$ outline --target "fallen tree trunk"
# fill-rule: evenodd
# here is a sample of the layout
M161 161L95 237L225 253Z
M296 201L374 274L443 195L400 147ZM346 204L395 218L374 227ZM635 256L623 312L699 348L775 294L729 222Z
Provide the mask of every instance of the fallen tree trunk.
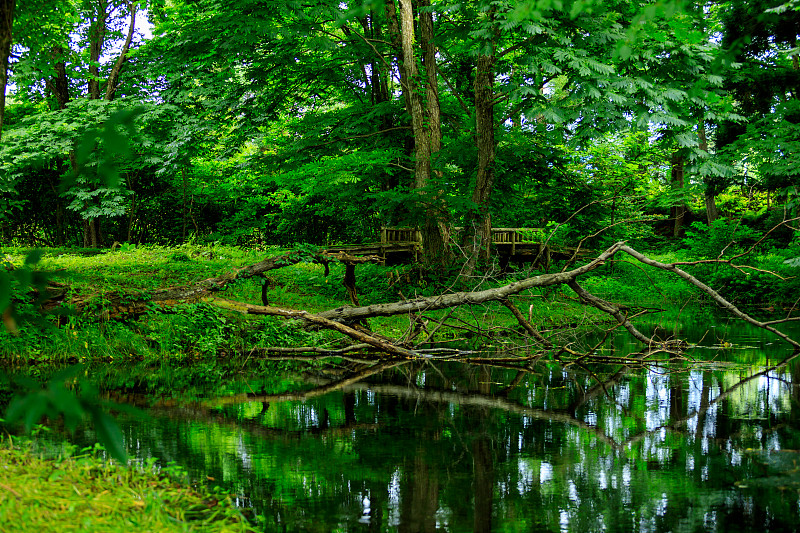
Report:
M800 343L773 327L777 323L800 319L794 318L768 322L761 322L752 318L712 289L674 264L667 264L652 260L622 242L617 242L586 264L566 271L535 276L498 287L477 291L466 291L365 306L343 306L316 314L301 310L231 301L213 295L234 281L259 276L271 270L311 259L328 267L328 262L335 261L348 265L344 281L352 300L356 302L353 271L353 266L359 263L380 261L379 257L354 257L344 253L304 255L299 253L289 253L240 268L229 274L204 280L186 287L170 288L143 295L105 294L106 301L110 301L114 315L137 315L152 307L153 303L165 307L181 303L204 302L244 314L270 315L300 320L316 327L334 330L367 347L405 359L430 356L423 350L416 350L411 341L421 344L431 340L432 334L425 335L422 340L414 341L416 335L404 335L398 340L385 338L359 326L367 318L409 315L412 324L425 324L427 320L420 320L420 313L463 306L471 306L495 302L509 309L531 341L544 350L558 350L551 340L544 337L511 302L510 298L530 289L562 285L570 287L583 302L608 314L634 337L651 349L668 347L678 351L686 347L679 342L658 341L641 333L631 322L627 310L591 294L577 282L580 277L602 266L621 252L646 265L674 273L687 283L701 290L714 302L737 317L753 325L771 332L795 348L800 350ZM587 355L570 351L574 356ZM341 354L341 350L336 350L331 355ZM436 329L446 325L442 321ZM269 348L258 349L269 352Z
M788 318L782 321L758 322L715 291L675 265L661 263L648 258L622 242L617 242L587 264L571 270L557 273L539 275L499 287L480 291L460 292L397 302L357 307L345 306L315 314L299 311L210 299L206 301L248 314L259 314L301 319L309 323L339 331L355 340L403 357L419 357L424 355L378 338L370 334L345 325L374 317L401 315L413 315L422 312L494 302L508 306L508 298L529 289L561 285L569 286L584 302L610 315L634 337L649 347L663 346L664 342L648 337L635 328L622 309L591 294L576 282L579 277L601 266L621 251L642 263L674 273L709 296L718 305L751 324L769 331L799 350L800 343L774 328L772 324L796 319ZM551 348L553 343L543 338L522 316L521 324L528 334L544 347ZM678 340L667 343L677 351L685 348L685 344ZM521 319L521 313L509 306L517 320Z
M291 310L268 306L260 306L211 297L202 301L245 314L251 314L277 316L300 319L312 324L337 331L346 335L359 342L364 343L391 354L407 358L417 357L415 353L411 351L383 340L373 334L369 334L339 322L333 321L306 311Z
M511 296L533 288L539 288L566 284L578 277L600 267L622 248L623 243L616 243L593 260L585 265L565 272L545 274L529 278L496 288L470 292L460 292L397 302L359 307L341 307L320 313L319 316L332 320L343 321L351 321L374 317L413 313L443 309L461 305L472 305L490 302L502 302Z

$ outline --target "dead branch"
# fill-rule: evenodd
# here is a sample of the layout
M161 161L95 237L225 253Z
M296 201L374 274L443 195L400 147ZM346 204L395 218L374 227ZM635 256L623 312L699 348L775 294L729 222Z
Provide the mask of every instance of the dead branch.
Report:
M622 313L620 309L612 304L593 295L584 289L574 279L566 283L580 298L594 307L611 315L624 327L629 331L633 337L648 345L653 344L655 341L640 332L631 324L626 315Z
M378 304L360 307L341 307L320 313L318 316L332 320L343 321L351 321L380 316L388 316L443 309L461 305L472 305L495 301L500 302L513 295L529 289L565 284L572 280L601 266L617 252L624 243L619 242L613 245L596 258L585 265L566 272L539 275L496 288L470 292L458 292L430 297L426 297L386 304Z
M135 301L130 295L104 295L111 303L115 314L141 314L151 302L166 307L180 303L201 301L244 314L268 315L300 320L308 324L336 331L355 341L353 346L332 350L314 347L304 347L288 349L264 348L258 352L268 357L310 354L321 356L340 357L353 352L373 349L405 360L433 356L423 350L409 348L414 335L404 341L383 337L358 325L368 318L403 314L412 316L435 310L450 309L450 313L442 320L427 316L424 320L437 324L432 333L426 330L425 343L429 343L437 329L458 327L449 321L457 307L497 302L508 308L525 331L544 348L551 350L554 346L508 299L530 289L565 285L571 288L583 302L608 314L635 338L647 346L647 356L660 352L677 354L687 347L679 341L661 342L642 334L633 324L627 311L588 292L577 282L580 277L600 267L622 252L644 265L675 273L688 283L698 288L719 305L737 317L755 326L769 331L799 350L800 343L771 326L781 321L761 322L749 316L708 286L678 267L676 263L666 264L651 259L619 241L587 263L571 270L538 275L502 286L483 290L464 291L365 306L343 306L316 314L305 311L230 301L213 295L232 282L261 275L274 269L311 259L326 266L333 260L347 265L346 285L355 301L353 266L359 263L380 261L377 256L357 257L341 252L336 254L320 253L311 255L294 252L271 258L218 277L206 279L190 286L160 290ZM562 345L558 354L567 353L579 359L588 355ZM474 331L474 325L468 325L469 330ZM782 321L796 320L788 317Z
M541 335L510 300L507 299L502 301L502 304L509 309L523 328L533 337L547 348L552 348L552 343Z
M545 346L553 347L508 300L510 296L532 288L560 285L567 285L586 303L610 315L635 338L647 346L645 358L660 352L676 355L687 347L682 341L660 342L643 334L631 323L630 318L621 308L589 293L576 281L580 276L600 266L622 251L643 264L673 272L708 295L718 304L739 318L757 327L768 330L796 348L800 348L800 343L772 327L770 322L760 322L746 314L709 287L673 264L665 264L651 259L620 242L613 245L588 264L565 272L539 275L500 287L478 291L453 293L397 302L358 307L345 306L317 314L300 311L232 302L216 298L206 298L205 301L247 314L261 314L301 319L311 324L338 331L359 342L397 356L413 358L422 356L419 350L411 350L398 346L398 342L348 325L371 317L411 314L466 305L470 306L496 301L508 307L517 320L529 334ZM579 358L587 356L564 345L559 353L568 353ZM641 363L641 357L636 357L637 362Z
M692 285L698 288L709 296L719 305L735 316L755 326L769 331L785 341L797 349L800 349L800 343L766 323L758 321L742 311L711 288L703 283L693 276L682 270L674 264L665 264L651 259L647 257L626 245L622 244L619 249L643 263L667 271L673 272L680 277Z
M291 310L268 306L261 306L232 301L219 298L208 297L202 301L244 314L265 315L299 319L329 329L338 331L361 343L365 343L388 353L405 358L414 358L418 355L411 351L380 339L376 336L367 334L347 325L304 311Z

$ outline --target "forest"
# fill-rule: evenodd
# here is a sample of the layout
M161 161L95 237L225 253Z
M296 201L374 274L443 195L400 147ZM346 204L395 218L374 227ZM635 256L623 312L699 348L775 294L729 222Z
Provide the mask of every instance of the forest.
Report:
M778 452L800 448L800 102L800 0L678 0L0 0L0 424L9 437L0 440L1 462L47 471L55 453L77 492L103 493L98 476L128 476L128 493L144 490L158 469L165 497L143 496L154 531L180 524L204 531L518 531L723 531L743 513L747 531L796 522L799 479ZM87 507L68 517L30 511L28 483L0 481L0 521L40 529L53 521L89 521ZM136 505L107 494L119 515L92 522L99 532L134 525ZM43 474L31 486L61 487ZM88 478L80 472L82 459L95 466ZM781 498L761 495L762 488L780 489ZM182 499L187 478L196 492ZM688 493L674 480L686 475Z

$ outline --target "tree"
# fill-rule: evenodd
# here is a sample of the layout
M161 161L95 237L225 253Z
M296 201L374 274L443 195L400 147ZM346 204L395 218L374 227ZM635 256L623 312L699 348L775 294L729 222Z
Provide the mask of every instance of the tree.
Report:
M766 1L748 2L734 0L723 3L719 8L722 25L722 45L740 66L726 78L726 87L735 98L748 123L721 122L717 134L717 145L725 150L728 160L738 168L736 179L740 184L750 186L755 185L770 190L779 190L788 201L798 184L798 160L796 156L800 147L800 102L797 97L800 84L800 64L797 50L800 22L800 10L795 2Z
M442 137L440 111L438 70L434 40L434 21L429 0L419 0L416 5L410 0L398 0L399 10L393 0L385 0L385 12L395 50L406 109L411 117L415 164L413 186L419 196L418 202L424 215L423 240L426 262L430 264L437 263L446 265L451 260L448 248L448 216L442 212L440 198L431 181L433 161L441 149ZM419 21L419 39L416 38L415 23L415 7ZM421 63L418 67L417 57L421 57ZM424 75L420 73L420 67L424 71ZM419 42L419 50L415 47Z
M728 72L719 46L711 39L716 11L678 8L678 3L593 1L541 2L318 1L302 5L284 2L171 2L152 5L155 37L130 60L137 5L108 0L72 2L65 11L41 8L36 15L54 29L44 37L28 31L13 70L22 115L43 102L61 111L78 99L107 100L139 96L170 104L171 126L160 126L159 155L149 153L139 184L158 182L163 200L152 200L150 212L181 211L178 236L185 237L190 226L198 233L235 234L234 241L258 231L262 239L285 243L300 240L327 243L375 239L379 225L409 224L421 228L429 265L448 264L452 245L460 244L466 275L490 254L492 222L510 203L496 191L521 191L525 182L559 182L561 155L575 149L585 151L609 133L650 132L657 134L660 147L672 153L675 189L664 196L661 207L673 207L673 234L680 231L680 215L696 184L703 181L712 219L714 194L726 184L728 169L712 156L719 123L736 120L736 111L721 87ZM97 191L87 184L73 188L74 207L86 217L86 243L100 242ZM556 219L533 201L526 217L517 209L513 218L525 227ZM48 183L76 163L66 154L52 160L46 174ZM102 61L114 41L121 53L110 62ZM125 211L144 197L137 194L125 199ZM611 211L619 195L609 191Z
M24 95L32 101L49 101L52 109L62 111L85 90L87 99L111 102L120 91L120 74L127 63L133 40L138 3L134 2L111 2L107 0L87 1L60 5L44 2L29 5L27 10L18 17L21 55L15 69L15 79L18 97ZM74 200L68 207L80 213L84 221L84 246L99 246L103 243L99 220L110 211L102 199L110 195L116 196L122 191L117 187L113 191L93 183L90 175L79 175L86 168L72 149L55 155L54 160L59 175L64 160L78 178L69 191ZM109 64L101 65L102 56L118 43L120 52ZM87 119L98 118L93 112L99 107L77 105L74 109L82 109L88 112ZM50 30L43 35L39 29L43 25ZM119 209L113 209L111 213L118 214ZM124 36L119 30L125 27Z
M2 138L3 119L5 110L5 101L6 95L8 59L10 54L13 34L13 30L14 12L16 4L16 0L2 0L0 3L0 138Z

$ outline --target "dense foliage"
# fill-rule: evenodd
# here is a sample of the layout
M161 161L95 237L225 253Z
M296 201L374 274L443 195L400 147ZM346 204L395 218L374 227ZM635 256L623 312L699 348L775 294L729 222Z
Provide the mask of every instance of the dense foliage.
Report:
M612 0L455 2L440 0L274 2L226 1L123 2L116 0L37 1L15 6L0 166L0 234L5 243L102 246L114 241L136 243L224 242L231 244L343 243L376 240L380 225L414 225L424 229L426 251L442 250L454 225L468 227L460 242L473 257L486 244L481 227L545 227L565 223L560 236L569 242L594 233L596 246L622 237L661 247L681 247L685 228L694 223L714 224L719 217L760 232L797 213L798 71L796 2L616 2ZM793 237L785 227L770 236L784 249Z

